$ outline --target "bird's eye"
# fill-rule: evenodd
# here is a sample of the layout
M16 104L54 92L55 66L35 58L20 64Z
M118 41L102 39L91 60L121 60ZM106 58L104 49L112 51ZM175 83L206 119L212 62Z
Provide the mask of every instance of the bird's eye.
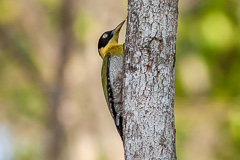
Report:
M101 37L106 38L109 36L106 34L105 34Z

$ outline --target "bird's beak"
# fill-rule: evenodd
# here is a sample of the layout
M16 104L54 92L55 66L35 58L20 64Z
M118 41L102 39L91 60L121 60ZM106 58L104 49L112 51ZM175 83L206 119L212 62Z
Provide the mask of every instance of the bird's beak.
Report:
M119 33L125 21L125 20L122 22L112 31L113 37L112 39L118 43L118 41Z
M125 20L119 24L113 31L114 36L115 34L119 34L120 31L122 26L123 26L123 25L125 21Z

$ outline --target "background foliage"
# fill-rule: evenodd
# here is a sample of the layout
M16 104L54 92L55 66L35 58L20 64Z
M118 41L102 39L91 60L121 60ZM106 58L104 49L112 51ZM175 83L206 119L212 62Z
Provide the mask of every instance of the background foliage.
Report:
M101 0L97 1L91 0L72 1L68 0L0 0L0 109L0 160L40 160L44 159L93 160L123 160L123 150L122 145L107 109L101 87L100 75L101 59L98 54L97 49L98 38L104 31L112 29L126 17L127 1ZM176 84L176 93L175 110L177 134L177 155L179 160L240 160L240 153L240 58L240 0L180 0L179 5L179 25L177 39ZM121 33L120 42L124 41L125 27Z

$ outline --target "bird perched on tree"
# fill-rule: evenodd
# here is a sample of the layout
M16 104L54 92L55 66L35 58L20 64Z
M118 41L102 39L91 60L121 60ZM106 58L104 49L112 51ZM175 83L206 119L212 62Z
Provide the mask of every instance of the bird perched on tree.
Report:
M125 20L119 24L116 28L110 31L104 32L100 38L98 44L98 50L99 54L103 60L101 74L102 81L102 85L105 97L109 110L114 121L117 129L122 139L122 109L122 96L123 64L123 46L122 44L118 44L119 32L125 21Z

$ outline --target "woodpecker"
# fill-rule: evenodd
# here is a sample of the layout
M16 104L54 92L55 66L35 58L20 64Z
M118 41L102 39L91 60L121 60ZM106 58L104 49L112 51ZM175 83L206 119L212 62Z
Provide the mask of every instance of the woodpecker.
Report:
M123 81L122 83L123 77L123 44L118 44L119 33L125 21L125 20L119 24L116 28L110 31L104 32L100 38L98 44L98 50L99 54L103 60L101 73L102 85L105 97L108 107L109 110L114 121L116 127L121 138L123 139L122 134L122 114L123 110L122 105L122 87Z

